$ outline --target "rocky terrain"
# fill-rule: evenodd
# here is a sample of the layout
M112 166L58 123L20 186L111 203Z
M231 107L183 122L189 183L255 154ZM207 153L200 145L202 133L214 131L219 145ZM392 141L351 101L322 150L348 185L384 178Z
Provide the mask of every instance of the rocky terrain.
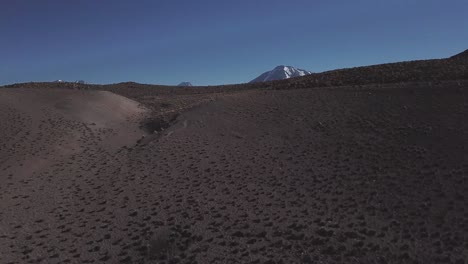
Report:
M207 87L171 87L125 83L113 85L81 85L69 83L29 83L0 88L0 178L0 263L448 263L463 264L468 258L468 157L467 153L468 141L468 78L464 55L449 59L384 65L335 71L270 83Z

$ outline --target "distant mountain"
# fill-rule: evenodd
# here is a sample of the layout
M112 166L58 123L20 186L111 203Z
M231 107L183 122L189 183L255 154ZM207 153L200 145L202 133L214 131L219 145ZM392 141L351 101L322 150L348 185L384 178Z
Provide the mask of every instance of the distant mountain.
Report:
M285 79L288 77L293 77L293 74L287 74L286 67L290 72L294 72L288 67L280 66L269 72L263 74L251 82L259 82L265 80L273 80L274 71L284 72L280 77L285 80L279 80L267 85L273 89L300 89L322 87L345 86L360 86L374 84L384 84L418 82L434 82L468 80L468 50L465 51L448 58L408 61L390 63L332 70L318 73L312 73L302 70L303 77ZM116 84L100 85L87 85L87 89L107 90L116 92L131 98L135 98L132 91L137 88L140 90L150 93L154 91L153 87L157 87L162 90L167 89L172 92L174 86L143 84L132 82L125 82ZM0 88L77 88L74 82L66 82L60 83L59 80L56 82L39 82L17 83L0 86ZM238 84L204 87L197 86L200 90L204 90L213 92L218 91L245 90L266 87L257 83L250 83L248 84ZM184 82L179 85L192 85L188 82ZM184 93L184 88L178 91Z
M302 69L300 69L290 66L286 66L282 65L274 68L273 70L265 72L258 77L251 81L249 83L264 82L276 80L280 80L303 76L313 73Z
M188 82L181 82L181 83L176 86L190 87L193 86L192 83Z

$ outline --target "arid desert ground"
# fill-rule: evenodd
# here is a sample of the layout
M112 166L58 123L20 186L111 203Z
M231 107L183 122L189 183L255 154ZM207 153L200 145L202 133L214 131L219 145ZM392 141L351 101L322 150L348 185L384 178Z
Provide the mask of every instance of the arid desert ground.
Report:
M430 263L467 263L468 253L468 81L425 81L397 82L397 83L295 88L281 83L265 87L215 88L116 88L77 89L27 84L0 90L0 263Z

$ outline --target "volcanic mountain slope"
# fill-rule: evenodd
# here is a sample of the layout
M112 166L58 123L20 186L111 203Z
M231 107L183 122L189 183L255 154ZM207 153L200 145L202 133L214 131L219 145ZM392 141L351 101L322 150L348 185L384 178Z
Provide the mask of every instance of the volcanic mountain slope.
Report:
M178 84L178 86L185 87L189 87L193 86L191 82L182 82Z
M425 84L379 88L375 85L358 88L271 90L253 90L219 95L207 101L205 95L159 95L155 98L167 102L203 102L183 109L173 125L140 141L138 124L148 113L134 102L107 92L35 89L1 89L1 162L0 255L4 263L316 263L464 263L468 221L468 200L464 191L468 188L467 130L468 98L466 81L429 86ZM108 136L118 139L107 145ZM159 104L149 105L155 112Z
M311 74L311 72L305 70L294 68L296 67L288 66L281 65L276 67L273 70L265 72L258 77L251 81L249 82L251 83L264 82L270 81L287 79L295 77L305 76L306 75Z

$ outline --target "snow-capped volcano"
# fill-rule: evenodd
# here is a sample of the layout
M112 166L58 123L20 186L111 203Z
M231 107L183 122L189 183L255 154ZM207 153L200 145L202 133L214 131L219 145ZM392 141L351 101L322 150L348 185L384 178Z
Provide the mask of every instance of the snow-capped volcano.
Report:
M281 65L276 67L272 70L264 73L250 82L250 83L261 82L286 79L296 77L298 77L311 74L312 72L307 71L302 69L300 69L290 66L285 66Z
M182 83L178 84L178 86L189 87L193 86L191 82L180 82Z

